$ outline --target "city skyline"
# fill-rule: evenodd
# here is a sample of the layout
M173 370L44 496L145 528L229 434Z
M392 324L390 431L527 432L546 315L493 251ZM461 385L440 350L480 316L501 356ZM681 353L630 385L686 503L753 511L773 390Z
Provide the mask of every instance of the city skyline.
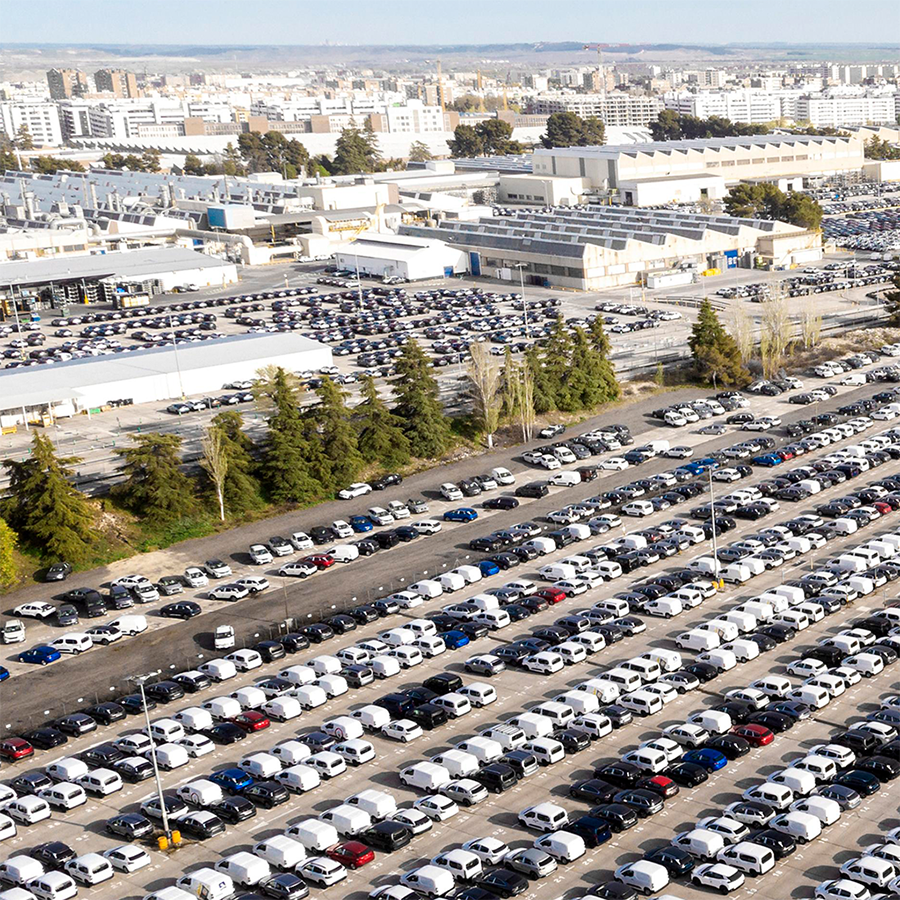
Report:
M341 5L341 16L335 17L332 7L300 0L274 0L266 6L267 17L249 16L247 4L234 0L215 3L215 17L209 14L211 2L194 6L162 0L147 5L106 0L92 2L45 0L19 7L5 8L5 43L160 45L305 45L326 43L356 45L436 45L455 43L478 45L572 41L623 43L675 42L696 45L767 43L884 43L885 36L900 32L885 25L892 21L900 27L900 12L892 0L868 0L851 6L834 0L800 0L787 4L771 0L722 4L713 0L641 0L625 5L575 0L555 5L550 16L536 0L491 0L487 3L461 0L444 4L445 16L425 15L423 4L404 0L377 3L366 0L349 0Z

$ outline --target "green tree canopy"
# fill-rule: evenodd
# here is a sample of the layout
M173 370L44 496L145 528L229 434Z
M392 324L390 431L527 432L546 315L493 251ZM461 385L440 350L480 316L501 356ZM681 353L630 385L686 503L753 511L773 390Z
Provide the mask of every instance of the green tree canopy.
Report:
M714 116L704 119L689 115L678 113L672 110L663 110L658 116L657 121L650 123L651 136L654 141L661 141L754 135L769 133L769 128L763 124L750 124L736 123L724 117Z
M805 194L792 192L788 194L781 191L776 185L769 183L752 184L740 183L731 188L724 202L725 209L729 215L738 217L785 221L803 228L814 230L821 226L823 212L818 203Z
M395 470L409 463L410 459L410 444L401 427L401 422L388 407L378 394L377 387L372 377L366 374L361 383L362 402L353 410L358 418L358 448L364 460L370 463L379 462L386 470Z
M475 127L467 124L459 124L454 131L454 138L447 143L454 158L469 158L483 155L483 142Z
M18 569L15 554L15 550L18 543L18 537L15 531L8 525L6 521L0 518L0 587L7 588L14 584L18 577Z
M370 141L366 134L361 132L355 126L343 130L336 143L335 154L332 162L331 173L338 175L372 172L374 168L375 159Z
M260 485L255 475L256 463L254 458L255 444L243 431L243 415L235 410L227 410L216 415L211 422L211 427L219 432L224 452L228 462L223 491L226 507L233 513L239 514L251 509L261 506Z
M605 140L605 127L602 121L596 117L585 119L570 111L550 114L547 123L547 131L541 138L543 146L547 148L557 147L588 146L603 144Z
M450 426L440 401L438 384L431 372L428 358L415 340L409 340L403 346L401 354L395 362L397 374L393 381L392 388L396 403L394 412L401 422L412 452L415 456L423 458L437 458L448 448L450 437Z
M85 172L84 166L76 160L65 159L51 156L36 156L31 161L31 167L33 171L43 174L51 174L62 170L80 172Z
M426 144L421 141L413 141L410 146L408 159L411 161L420 162L432 160L434 157Z
M741 359L740 351L735 340L724 328L708 299L704 299L701 304L697 321L692 327L692 332L688 342L692 353L694 369L699 377L710 380L715 384L740 387L749 381L749 372Z
M9 474L9 491L4 506L5 517L14 528L46 557L80 563L88 557L96 540L94 526L95 512L87 498L70 483L72 467L81 461L78 457L57 457L51 440L35 431L33 435L30 455L23 461L7 459L3 464Z
M115 448L114 453L124 460L121 470L126 480L112 489L126 506L142 518L152 527L167 525L196 513L196 505L193 482L181 470L180 452L182 440L177 434L150 433L132 435L133 447Z
M864 154L866 158L876 160L896 160L900 159L900 147L893 146L886 140L881 140L875 135L869 141L865 142L864 149Z
M354 481L365 462L358 448L357 432L351 420L350 413L346 405L346 394L330 377L325 376L316 391L318 402L312 409L312 414L315 420L323 454L330 464L331 487L341 488Z
M309 164L309 154L305 146L299 140L286 138L282 132L271 131L264 134L256 132L243 133L238 136L238 147L236 152L230 144L231 150L226 150L225 160L222 167L224 172L226 165L235 170L232 174L237 174L238 165L237 154L243 159L249 172L263 172L270 171L282 173L288 179L296 178L306 170Z

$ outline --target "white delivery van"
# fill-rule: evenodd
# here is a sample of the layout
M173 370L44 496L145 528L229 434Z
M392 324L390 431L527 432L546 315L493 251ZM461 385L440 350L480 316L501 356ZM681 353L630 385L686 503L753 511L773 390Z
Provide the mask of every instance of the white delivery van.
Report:
M173 714L172 719L177 722L188 732L200 732L212 727L213 723L213 719L209 711L196 707L189 707Z
M577 575L575 567L571 565L559 563L542 566L539 570L539 574L542 579L551 582L562 580L574 580Z
M740 841L722 849L717 855L717 861L731 866L748 875L755 876L765 874L776 866L773 852L767 848L751 841Z
M9 884L23 886L29 881L44 874L44 867L39 861L23 854L10 857L0 864L0 880Z
M758 644L751 640L743 639L739 638L724 645L721 649L730 651L739 662L746 662L756 658L760 655L760 649Z
M767 782L788 787L796 796L805 796L811 793L816 787L816 778L813 773L796 767L789 767L770 774L767 778Z
M64 757L46 766L44 770L47 775L53 780L59 782L75 782L89 773L89 767L83 761L74 757Z
M441 596L444 591L443 587L439 581L427 579L411 585L409 590L416 592L424 599L434 599Z
M237 670L234 664L230 660L220 659L213 659L198 666L198 671L208 676L212 681L219 682L227 680L236 676Z
M676 651L653 648L641 654L641 658L657 663L663 673L671 673L682 667L682 656Z
M473 754L457 749L451 749L432 757L431 761L434 765L445 768L452 777L459 778L471 777L479 771L480 767L479 759Z
M577 689L592 693L603 703L612 703L620 696L621 692L618 686L607 680L602 678L592 678L577 685Z
M235 894L234 883L231 877L227 874L206 867L194 871L183 876L176 881L176 886L188 892L191 896L207 898L211 900L226 900Z
M175 791L178 797L188 803L204 808L215 805L223 800L224 794L220 786L206 779L199 779L181 786Z
M338 833L345 836L353 836L358 835L372 826L372 820L368 813L358 807L342 803L320 814L319 818L323 821L334 826Z
M202 704L202 708L210 713L213 718L218 721L223 721L230 720L239 715L242 711L241 705L236 699L229 697L216 697L206 701Z
M285 830L285 834L296 839L310 852L319 853L338 843L340 839L337 831L334 826L314 818L310 818L288 826Z
M717 855L725 847L725 840L721 835L708 829L695 828L689 831L677 834L671 841L672 845L686 851L696 858L706 861L715 859Z
M264 860L274 868L287 871L293 871L306 860L307 856L306 848L301 843L294 839L282 834L283 835L274 835L257 843L253 848L253 854Z
M293 793L304 793L319 786L322 778L317 771L309 766L300 763L290 766L275 774L273 780L280 784Z
M697 628L693 628L686 632L679 634L675 639L676 646L682 649L697 651L708 651L716 648L720 645L721 640L718 634L712 631L705 631Z
M451 781L451 774L445 767L429 762L420 762L400 770L399 777L402 784L429 793L435 792Z
M452 593L462 589L466 586L467 582L463 575L455 571L441 574L437 580L441 587L444 593Z
M586 846L583 838L570 832L563 830L543 835L532 843L535 848L541 850L560 862L572 862L585 854Z
M554 699L558 702L562 703L571 708L576 716L587 714L592 714L598 712L600 707L600 700L596 695L589 691L574 689L565 692Z
M519 729L525 734L526 738L531 739L550 736L553 732L555 727L553 721L545 716L539 714L526 712L512 718L507 723Z
M425 865L403 874L400 879L401 885L411 889L418 894L431 898L445 897L455 888L455 881L453 875L447 869L432 865Z
M246 851L240 851L215 863L215 869L230 876L235 883L243 887L254 887L271 876L271 867L266 861Z
M646 684L654 682L660 678L662 674L661 666L654 661L641 657L635 657L620 664L621 668L637 673L640 678L642 683Z
M322 726L322 731L340 741L351 739L356 739L362 737L364 729L362 724L356 717L342 715L325 721Z
M648 716L660 712L663 708L663 702L659 695L643 688L629 693L623 694L616 703L629 711L640 716Z
M239 768L257 780L264 780L269 779L282 770L282 763L278 757L264 752L258 752L242 758L238 764Z
M377 732L390 722L390 715L387 710L379 706L370 704L349 713L351 717L359 722L366 731L373 732Z
M310 666L304 665L295 665L287 668L279 672L278 677L282 678L298 686L302 686L310 684L316 679L316 673Z
M615 684L622 693L638 690L642 685L642 681L641 676L636 672L619 666L608 670L602 673L602 678Z

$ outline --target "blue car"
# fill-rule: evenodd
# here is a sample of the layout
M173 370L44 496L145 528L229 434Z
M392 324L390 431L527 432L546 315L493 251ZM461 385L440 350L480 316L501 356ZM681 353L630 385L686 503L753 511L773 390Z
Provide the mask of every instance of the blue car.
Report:
M456 650L470 643L469 639L463 632L456 630L446 631L438 635L444 642L448 650Z
M692 763L701 766L709 772L717 771L727 765L727 757L720 751L710 748L701 748L688 751L682 755L682 761Z
M491 560L487 559L478 563L478 565L483 577L491 576L499 573L500 569L498 565Z
M53 647L48 645L38 645L30 649L19 654L17 658L20 662L33 664L46 665L61 659L61 653Z
M7 668L3 666L0 666L0 682L4 681L10 677L10 674Z
M784 461L778 454L763 454L752 459L751 463L758 466L770 468L782 464Z
M254 779L239 768L229 768L209 775L209 780L218 785L225 791L230 794L238 794L254 783Z
M454 510L448 511L443 514L444 521L463 522L470 522L478 519L478 514L473 508L463 507Z
M353 530L358 533L364 533L372 531L374 527L374 523L366 516L362 515L355 515L350 517L349 523Z

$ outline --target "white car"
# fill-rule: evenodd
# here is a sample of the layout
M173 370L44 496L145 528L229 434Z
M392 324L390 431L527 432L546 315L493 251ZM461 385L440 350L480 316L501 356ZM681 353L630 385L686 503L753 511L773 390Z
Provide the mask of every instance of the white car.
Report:
M251 593L247 588L241 585L235 583L233 584L227 584L219 586L209 591L209 597L213 599L229 601L237 601L246 598Z
M870 900L871 892L863 885L858 882L848 879L836 879L822 882L815 888L815 899L820 900Z
M565 664L562 656L556 653L547 651L543 651L529 656L522 661L521 666L529 671L546 675L553 674L564 669Z
M509 846L495 837L484 837L470 840L462 844L462 849L474 853L487 865L499 865L510 852Z
M340 539L345 539L353 536L354 533L352 527L345 520L335 520L331 526L332 529Z
M787 672L792 675L803 678L806 678L827 673L828 667L818 659L804 657L798 660L791 662L787 667Z
M402 742L409 742L423 735L423 730L420 725L413 721L408 719L399 719L388 723L382 727L381 732L385 737Z
M617 471L627 469L630 465L626 459L619 457L612 457L600 462L599 467L604 470Z
M226 655L224 658L232 663L238 671L243 672L258 668L262 665L262 657L257 651L249 649L241 649Z
M56 613L57 607L49 603L37 601L18 605L13 611L13 615L17 617L27 617L41 619L45 619Z
M378 526L384 526L392 524L395 521L393 516L385 509L377 506L368 509L367 516Z
M296 561L285 564L279 568L278 573L280 576L305 578L316 573L318 571L317 567L312 564L301 561Z
M120 586L131 589L137 586L137 585L149 583L149 579L142 575L135 575L123 576L112 581L111 585L116 586Z
M197 733L188 735L176 742L187 751L189 757L196 758L207 755L215 750L215 744L210 738L202 734Z
M450 501L463 500L463 494L457 485L448 482L441 485L439 490L443 498Z
M745 876L735 867L721 863L705 863L695 868L691 873L690 879L693 884L700 886L713 888L723 893L729 893L740 888L744 884Z
M442 531L442 524L438 521L434 519L424 519L413 523L413 527L422 535L432 535Z
M372 492L372 488L370 484L366 483L354 483L338 492L338 498L344 500L354 499Z
M296 868L297 873L306 881L325 887L335 884L347 876L347 869L336 861L326 857L312 857Z
M103 855L116 870L128 873L137 871L151 864L151 858L145 849L131 844L127 844L104 851Z
M712 477L714 481L729 483L741 480L741 474L735 469L731 468L724 468L718 470L713 473Z
M255 544L251 545L248 552L253 563L257 565L263 565L273 563L273 555L267 546L263 544Z
M694 455L694 451L692 448L684 446L675 446L666 451L663 455L669 458L680 459L686 459L690 458Z
M236 584L248 590L250 594L256 594L262 592L270 587L269 580L262 576L247 576L237 580Z
M455 802L447 797L436 794L417 799L413 804L413 808L429 817L431 820L442 822L450 818L459 812L459 807Z
M710 738L710 733L706 729L699 725L691 723L684 723L671 726L663 729L663 734L669 738L684 746L687 746L693 749L700 747Z
M183 576L184 581L186 582L188 587L195 588L207 586L209 582L207 575L198 567L192 566L185 569Z

